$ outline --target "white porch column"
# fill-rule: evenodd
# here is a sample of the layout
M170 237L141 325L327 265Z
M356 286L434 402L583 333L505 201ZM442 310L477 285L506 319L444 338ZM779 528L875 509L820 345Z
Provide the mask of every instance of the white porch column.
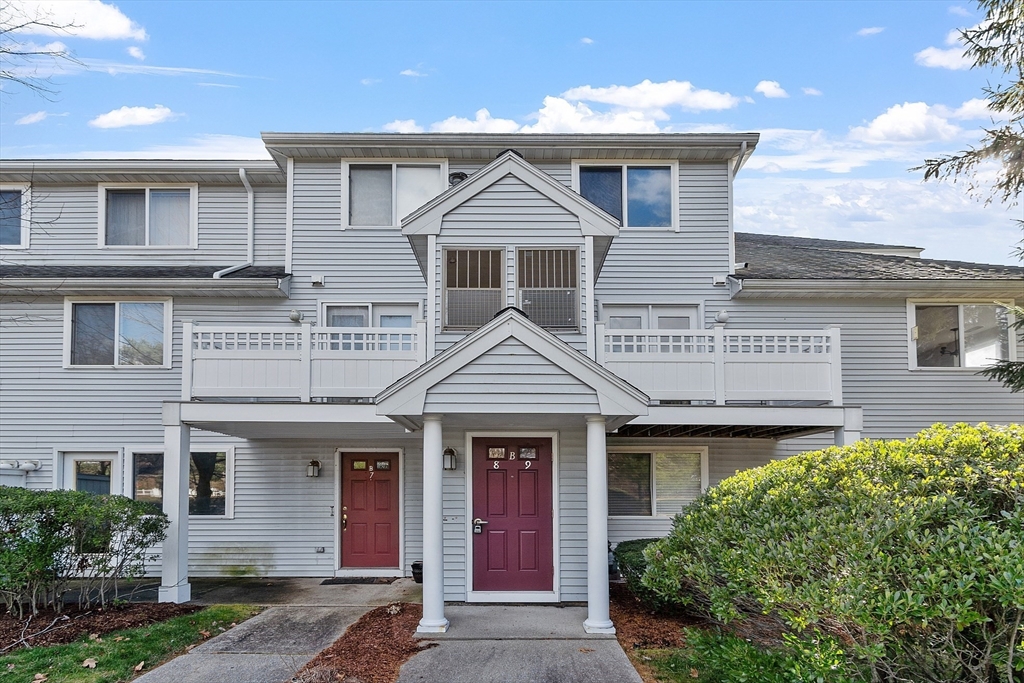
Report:
M417 633L438 633L447 631L450 622L444 617L443 544L443 455L442 426L441 415L424 416L423 440L423 615L417 629Z
M587 537L588 559L588 617L583 624L587 633L616 633L609 612L608 533L607 529L608 519L606 433L606 419L602 416L587 416Z
M159 589L159 602L187 603L192 597L188 578L188 492L190 449L190 427L180 421L180 403L165 403L163 408L164 442L163 510L171 522L162 549L161 585Z
M861 407L846 407L843 409L844 419L844 426L839 428L834 428L834 441L836 446L843 446L852 444L861 439L863 427L863 412Z

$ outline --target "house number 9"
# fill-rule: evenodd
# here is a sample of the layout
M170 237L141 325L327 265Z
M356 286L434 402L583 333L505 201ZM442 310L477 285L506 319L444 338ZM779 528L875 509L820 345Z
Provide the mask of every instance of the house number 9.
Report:
M532 462L533 461L527 460L525 463L525 469L530 469Z

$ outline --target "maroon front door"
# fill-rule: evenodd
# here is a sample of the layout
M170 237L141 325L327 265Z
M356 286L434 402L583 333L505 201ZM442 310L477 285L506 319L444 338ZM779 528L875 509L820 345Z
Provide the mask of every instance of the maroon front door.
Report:
M341 461L342 492L341 497L342 513L341 533L342 567L399 567L399 560L398 453L343 453Z
M473 591L553 591L552 502L552 443L549 438L473 438L473 441L473 574Z

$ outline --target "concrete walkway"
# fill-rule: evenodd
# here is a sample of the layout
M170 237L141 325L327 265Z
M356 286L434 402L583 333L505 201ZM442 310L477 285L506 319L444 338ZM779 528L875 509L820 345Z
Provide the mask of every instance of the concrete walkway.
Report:
M235 603L271 605L266 611L136 679L136 683L283 683L315 655L343 634L348 627L371 608L394 602L420 602L420 587L408 579L401 579L390 585L319 585L321 579L244 579L192 582L195 602L204 604Z
M437 646L418 653L402 667L397 683L641 683L641 679L618 644L614 635L586 634L582 626L587 614L584 607L451 605L444 610L452 625L447 633L428 636L425 640L436 642Z

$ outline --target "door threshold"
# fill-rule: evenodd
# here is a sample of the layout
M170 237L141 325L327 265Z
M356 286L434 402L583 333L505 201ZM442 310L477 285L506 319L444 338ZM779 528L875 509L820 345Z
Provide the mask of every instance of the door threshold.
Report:
M497 603L555 603L560 601L557 591L468 591L466 599L468 603L478 602Z
M405 576L405 572L399 568L341 568L334 571L335 578L350 577L367 577L400 578Z

